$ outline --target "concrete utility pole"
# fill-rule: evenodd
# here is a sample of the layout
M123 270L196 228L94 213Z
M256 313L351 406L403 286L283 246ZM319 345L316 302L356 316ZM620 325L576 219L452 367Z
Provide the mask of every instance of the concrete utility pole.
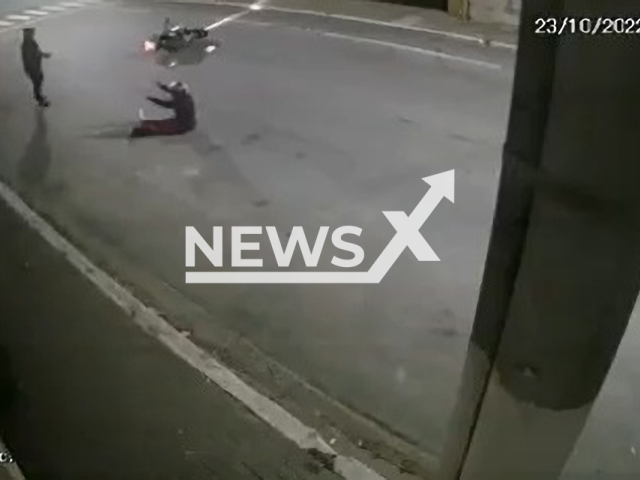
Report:
M536 18L576 18L592 17L592 29L598 17L640 19L640 2L624 0L527 0L523 3L518 56L510 122L492 234L483 281L457 405L442 461L441 480L557 480L576 442L614 358L640 289L640 34L569 33L559 36L535 34Z

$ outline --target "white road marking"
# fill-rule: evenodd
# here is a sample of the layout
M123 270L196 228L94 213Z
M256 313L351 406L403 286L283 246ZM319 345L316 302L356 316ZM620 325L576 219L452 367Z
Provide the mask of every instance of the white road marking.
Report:
M320 35L352 41L358 43L367 43L402 50L433 57L465 63L481 67L497 70L504 69L501 65L471 58L458 56L432 50L384 41L377 40L330 32L325 32L318 30L311 30L305 27L292 26L288 26L288 28L298 29L308 31L312 31ZM273 27L274 23L242 19L239 23L262 26Z
M239 19L254 11L258 11L262 9L263 5L266 0L258 0L258 1L245 7L245 10L239 12L228 16L217 22L206 27L205 26L205 30L209 31L219 27L226 23Z
M489 45L491 46L503 48L515 51L517 51L517 46L518 45L509 43L496 41L489 41Z
M245 10L229 16L222 19L206 27L205 26L205 30L209 31L217 28L227 23L241 18L252 12L251 10Z
M266 4L262 8L263 10L286 13L308 15L352 21L374 25L401 29L432 34L475 43L514 50L518 47L511 43L495 41L481 37L425 27L420 27L393 22L384 21L361 17L323 12L312 10L270 6ZM218 1L214 5L227 6L232 6L246 8L246 4L235 2L230 2Z
M515 47L515 45L499 42L494 42L489 39L481 37L425 27L420 27L393 22L383 21L339 14L325 14L332 18L358 22L387 27L396 28L446 37L469 42L477 43L481 45L486 45L506 48Z
M52 17L42 14L32 16L25 21L17 25L11 22L6 22L0 21L0 34L12 31L22 30L26 25L32 25ZM41 10L45 10L56 13L55 18L59 18L64 16L71 15L80 10L74 8L70 9L65 9L64 7L56 6L44 6L38 8ZM102 4L102 0L87 0L87 4L82 7L90 7L90 6Z
M384 41L330 32L317 32L320 34L332 38L336 38L348 40L360 43L366 43L388 47L434 57L442 59L465 63L485 68L494 69L502 69L503 67L498 64L470 58L444 53L438 51Z
M26 21L31 19L31 17L30 16L22 15L7 15L5 18L9 20L22 21Z
M200 175L200 171L198 168L192 167L190 168L185 169L182 171L182 175L186 177L195 177Z
M314 448L327 454L336 455L333 469L347 480L386 480L357 459L340 455L324 441L316 430L306 425L273 401L254 390L226 367L183 335L110 276L94 264L82 253L62 236L34 211L5 183L0 182L0 197L34 230L50 245L57 250L83 275L89 280L106 296L126 312L136 324L146 332L243 404L263 420L302 449Z
M28 14L26 15L44 16L48 15L48 13L44 11L38 10L26 10L22 13Z

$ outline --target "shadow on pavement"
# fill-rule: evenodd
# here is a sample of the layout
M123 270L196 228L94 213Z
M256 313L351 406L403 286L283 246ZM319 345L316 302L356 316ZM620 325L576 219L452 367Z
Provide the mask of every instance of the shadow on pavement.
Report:
M51 167L51 151L48 139L48 131L46 117L43 109L37 108L35 111L35 127L28 145L18 165L18 175L21 187L29 189L40 186L44 182Z
M222 184L232 185L248 203L262 207L269 204L255 188L238 167L228 148L212 140L205 130L199 128L186 134L171 136L151 136L139 140L149 143L155 142L161 149L165 146L185 146L190 148L198 157L201 161L200 166L194 169L188 176L193 193L199 197L204 196L211 187ZM113 139L122 139L131 140L129 134L137 122L121 122L108 124L91 128L89 132L84 134L85 138L108 140Z
M94 128L88 133L82 136L87 138L102 139L128 139L131 131L137 122L131 121L129 122L121 122L108 124Z
M208 188L218 184L226 184L233 185L249 203L264 205L268 204L242 172L231 154L227 148L213 141L205 131L198 129L185 135L172 137L161 137L161 141L166 144L179 145L188 145L202 160L201 166L194 171L190 182L194 193L200 197L205 194Z

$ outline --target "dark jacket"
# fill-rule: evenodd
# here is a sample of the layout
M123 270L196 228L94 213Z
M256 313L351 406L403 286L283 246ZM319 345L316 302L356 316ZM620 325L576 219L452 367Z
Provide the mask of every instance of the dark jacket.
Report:
M148 100L159 106L174 110L174 116L180 127L186 130L191 130L195 128L196 124L195 106L192 96L186 91L177 91L163 85L159 85L161 89L170 94L171 98L168 100L163 100L152 97L147 97Z
M44 55L35 39L24 39L21 47L23 66L26 73L31 77L35 77L42 74L42 60Z

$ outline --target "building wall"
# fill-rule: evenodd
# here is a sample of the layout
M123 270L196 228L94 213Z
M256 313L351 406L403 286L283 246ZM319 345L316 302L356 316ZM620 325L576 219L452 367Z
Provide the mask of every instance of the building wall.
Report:
M500 23L514 25L518 23L522 0L449 0L449 10L451 14L459 17L482 22Z

